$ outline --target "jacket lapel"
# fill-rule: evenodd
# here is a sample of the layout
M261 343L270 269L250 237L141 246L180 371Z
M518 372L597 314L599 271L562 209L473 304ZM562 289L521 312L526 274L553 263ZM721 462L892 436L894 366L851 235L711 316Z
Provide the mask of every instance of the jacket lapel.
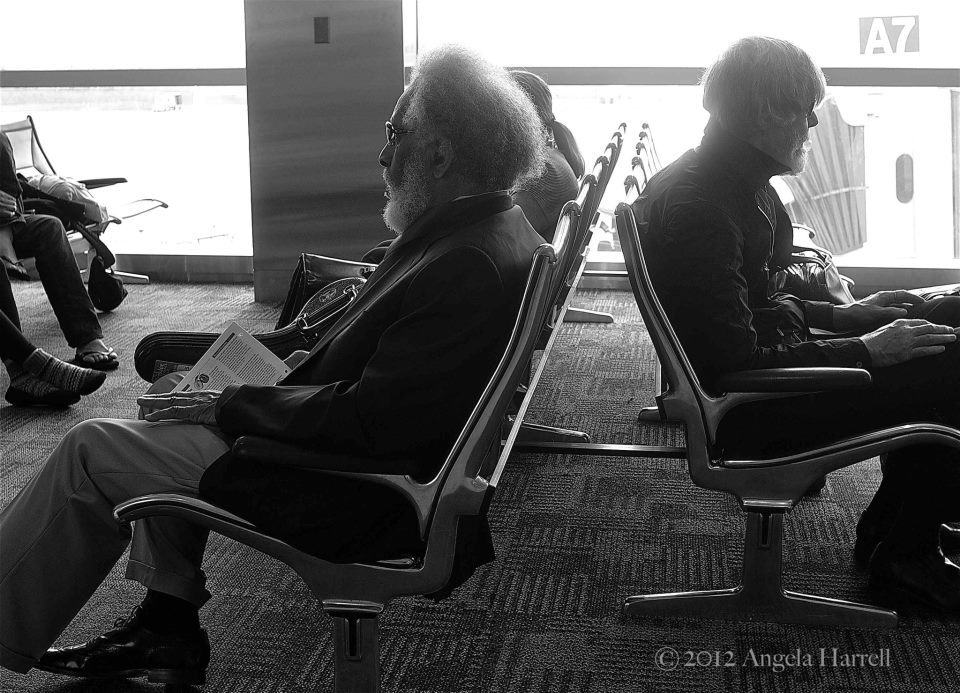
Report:
M381 262L345 312L324 335L301 363L277 383L282 384L302 368L306 368L320 358L330 342L349 327L382 293L419 262L430 245L445 236L480 219L505 211L513 206L512 198L506 190L458 199L450 203L428 210L392 243Z

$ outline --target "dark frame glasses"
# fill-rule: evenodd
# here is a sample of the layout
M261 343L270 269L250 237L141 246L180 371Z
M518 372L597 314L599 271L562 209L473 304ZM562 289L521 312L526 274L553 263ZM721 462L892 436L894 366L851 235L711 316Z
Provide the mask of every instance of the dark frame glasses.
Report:
M389 120L385 122L385 132L387 144L396 144L397 139L402 135L412 133L415 131L411 129L404 129L396 128Z

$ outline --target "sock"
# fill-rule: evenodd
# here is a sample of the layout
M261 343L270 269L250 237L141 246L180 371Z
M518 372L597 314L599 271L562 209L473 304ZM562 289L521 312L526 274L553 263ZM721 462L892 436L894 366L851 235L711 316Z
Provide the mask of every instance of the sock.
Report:
M31 373L26 372L19 366L10 362L5 362L10 378L10 388L19 390L33 397L43 397L63 391L50 384L39 379Z
M31 353L23 362L23 368L34 376L55 388L84 395L89 394L101 386L107 375L101 371L79 367L61 360L38 348Z
M190 602L171 595L148 589L147 594L141 604L141 618L144 626L152 631L164 634L189 633L199 629L199 608Z

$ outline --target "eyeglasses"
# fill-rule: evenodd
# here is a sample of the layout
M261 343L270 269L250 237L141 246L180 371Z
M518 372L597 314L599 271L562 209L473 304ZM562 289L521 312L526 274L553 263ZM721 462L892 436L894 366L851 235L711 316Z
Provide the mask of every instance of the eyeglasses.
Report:
M411 129L404 129L396 128L389 120L385 122L385 131L386 139L388 144L395 145L399 136L406 134L412 133L415 131Z

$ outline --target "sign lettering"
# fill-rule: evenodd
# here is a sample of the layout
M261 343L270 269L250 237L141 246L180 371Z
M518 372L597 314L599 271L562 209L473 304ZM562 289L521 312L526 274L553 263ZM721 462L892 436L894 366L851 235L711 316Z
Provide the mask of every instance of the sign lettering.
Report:
M863 17L859 19L860 32L860 53L868 55L919 52L919 15L907 16Z

